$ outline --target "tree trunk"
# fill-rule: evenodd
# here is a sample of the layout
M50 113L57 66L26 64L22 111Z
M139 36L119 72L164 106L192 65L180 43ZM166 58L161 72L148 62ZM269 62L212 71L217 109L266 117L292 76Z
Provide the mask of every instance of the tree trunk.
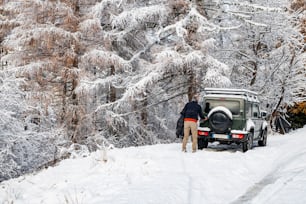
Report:
M141 111L141 120L143 125L146 126L148 123L148 115L147 108L146 108L148 105L148 101L147 97L144 97L142 104L143 107Z
M110 88L109 92L110 90L109 97L109 102L113 102L116 101L116 89L111 82L110 87ZM111 65L110 70L110 74L111 76L115 75L115 69L114 65Z
M250 84L250 86L254 85L256 80L257 74L258 69L257 64L256 62L252 62L253 66L253 71L252 78Z
M196 81L195 83L196 78L192 70L190 71L190 75L188 79L188 100L191 101L196 92Z

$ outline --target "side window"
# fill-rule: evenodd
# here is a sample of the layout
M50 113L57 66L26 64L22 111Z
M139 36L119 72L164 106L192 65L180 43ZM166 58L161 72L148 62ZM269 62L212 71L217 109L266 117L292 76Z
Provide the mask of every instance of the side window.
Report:
M252 115L252 108L251 103L248 103L247 101L246 106L246 115L247 117L251 117Z
M253 104L252 107L252 116L258 118L259 116L259 108L258 104Z

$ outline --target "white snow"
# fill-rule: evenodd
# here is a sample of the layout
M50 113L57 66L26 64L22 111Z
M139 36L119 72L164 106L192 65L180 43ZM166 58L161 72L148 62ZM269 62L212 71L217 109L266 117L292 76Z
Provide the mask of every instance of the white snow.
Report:
M300 204L306 203L306 127L286 135L269 135L267 147L257 147L245 153L233 146L225 146L210 144L208 149L191 154L191 143L188 143L188 153L181 152L181 143L176 143L118 149L111 149L107 151L98 151L85 158L68 159L61 162L58 166L49 168L33 175L28 175L0 183L0 203L29 204L55 204L59 203L98 204L104 203L111 204L125 204L129 203L138 204L160 203L175 204L200 204L204 203L211 204L237 203L265 204L285 204L289 203Z
M250 119L247 120L246 129L248 131L250 131L252 127L256 127L255 126L254 122Z
M262 124L261 130L262 129L266 129L268 126L268 124L265 120Z

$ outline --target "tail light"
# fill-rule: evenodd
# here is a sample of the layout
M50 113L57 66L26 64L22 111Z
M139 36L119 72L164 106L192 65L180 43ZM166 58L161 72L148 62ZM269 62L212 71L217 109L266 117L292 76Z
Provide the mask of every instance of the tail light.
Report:
M245 138L244 137L244 134L232 134L232 138L241 139Z
M198 135L201 136L208 136L209 134L209 132L207 131L202 131L198 130Z

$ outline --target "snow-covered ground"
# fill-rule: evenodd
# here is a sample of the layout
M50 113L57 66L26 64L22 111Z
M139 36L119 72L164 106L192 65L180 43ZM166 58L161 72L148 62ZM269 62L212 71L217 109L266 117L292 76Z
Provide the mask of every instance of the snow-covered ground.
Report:
M85 158L69 159L61 162L58 166L49 168L33 175L25 176L0 183L0 203L27 204L111 204L211 204L237 203L305 204L306 199L306 127L286 135L269 135L267 147L257 147L245 153L238 149L230 148L225 150L220 146L212 145L206 150L190 153L192 144L188 143L189 152L185 153L181 152L181 144L179 143L127 148L123 149L112 149L107 151L107 155L101 151L96 152Z

